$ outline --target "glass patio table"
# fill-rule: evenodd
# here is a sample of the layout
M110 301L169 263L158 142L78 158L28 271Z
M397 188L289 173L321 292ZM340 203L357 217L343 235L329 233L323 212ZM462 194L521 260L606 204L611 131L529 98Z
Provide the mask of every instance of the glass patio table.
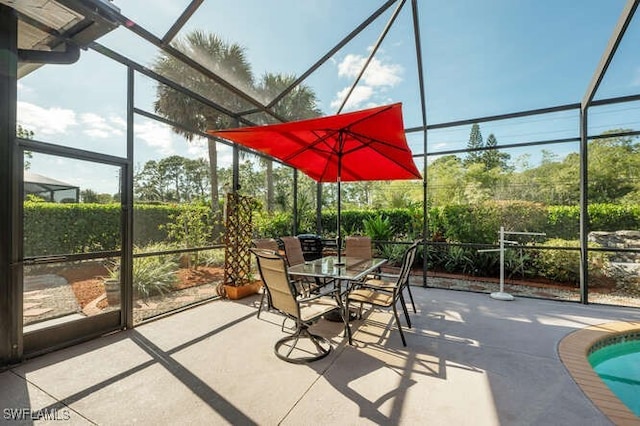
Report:
M387 259L381 258L376 258L366 259L351 257L341 257L342 264L338 265L338 256L327 256L318 259L291 266L288 269L290 275L323 278L331 278L343 282L358 281L387 262Z
M338 265L338 256L327 256L318 259L291 266L288 269L289 274L293 276L302 276L327 280L328 279L335 280L336 285L340 285L343 304L346 308L348 293L352 284L360 280L386 263L388 259L380 258L365 259L353 257L347 257L341 256L341 264ZM331 321L343 321L339 316L326 315L325 318ZM347 332L351 342L350 332L347 326ZM349 320L353 319L350 313Z

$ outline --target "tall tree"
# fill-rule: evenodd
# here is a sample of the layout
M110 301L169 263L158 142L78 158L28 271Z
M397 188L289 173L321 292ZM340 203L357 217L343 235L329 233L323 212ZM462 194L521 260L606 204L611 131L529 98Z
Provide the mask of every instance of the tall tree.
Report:
M163 178L160 174L158 167L158 162L151 160L144 164L143 168L134 175L134 191L137 199L148 201L165 201L164 193L165 191Z
M208 190L210 178L210 170L209 165L204 158L198 158L196 159L185 159L183 164L185 176L186 177L187 189L190 201L192 196L194 196L200 199L205 199L209 190Z
M245 56L245 49L237 44L225 42L217 36L196 30L175 42L174 47L224 78L242 90L250 92L253 84L253 76L250 65ZM157 97L153 107L157 113L189 128L202 131L232 127L237 125L234 119L194 99L163 84L159 84L156 89ZM226 89L170 55L161 54L156 60L153 66L155 71L207 98L221 104L233 111L242 111L249 108L246 102L231 93ZM220 218L217 167L217 149L215 139L208 138L208 148L210 175L211 207L215 218ZM173 131L183 136L189 141L193 140L194 134L179 127L174 127Z
M591 202L615 202L629 193L638 189L638 182L640 182L640 145L635 136L613 136L617 133L629 132L629 129L614 129L602 133L603 138L593 139L589 144L588 148L589 154L588 174L589 178L589 198Z
M208 188L209 172L209 166L205 159L190 159L179 156L170 156L157 161L151 160L144 164L143 168L134 175L134 188L137 199L146 201L179 202L191 202L196 198L201 200L205 199Z
M169 190L167 191L170 196L169 201L181 202L184 198L182 189L184 188L184 158L176 155L174 155L161 159L158 163L158 170Z
M470 150L462 163L466 166L472 164L482 162L482 152L478 150L484 146L483 138L478 124L474 123L471 128L469 140L466 148Z
M436 159L427 166L427 183L429 203L437 206L452 203L460 203L465 201L465 169L460 158L454 155L446 155Z
M305 85L298 85L273 106L273 111L280 116L290 121L299 120L321 116L321 112L317 106L318 100L314 91L309 87ZM266 73L261 78L257 86L257 91L265 104L269 103L279 95L296 80L296 75L289 75ZM261 160L266 170L265 176L267 189L266 196L266 204L268 212L273 212L275 203L273 176L273 162L270 160ZM265 124L270 124L275 123L273 117L265 117Z
M482 153L482 161L484 162L486 170L490 170L496 168L498 168L503 171L508 171L509 169L508 162L511 158L509 154L500 151L497 147L497 140L494 134L490 134L487 139L485 146L487 148L492 148L487 150Z

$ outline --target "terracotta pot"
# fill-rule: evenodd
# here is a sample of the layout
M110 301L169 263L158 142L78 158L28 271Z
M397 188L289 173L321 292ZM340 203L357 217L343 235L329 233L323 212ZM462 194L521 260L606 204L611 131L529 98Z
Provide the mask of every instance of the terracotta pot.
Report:
M258 293L262 286L262 282L255 282L239 286L224 285L227 297L232 300L236 300Z

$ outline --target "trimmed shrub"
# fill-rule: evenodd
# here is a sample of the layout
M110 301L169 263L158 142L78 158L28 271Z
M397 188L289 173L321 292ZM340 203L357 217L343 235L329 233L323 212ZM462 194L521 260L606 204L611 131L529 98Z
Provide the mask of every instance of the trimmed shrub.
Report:
M544 246L574 248L574 250L562 249L542 249L536 252L533 263L538 275L554 281L572 283L578 286L580 279L580 261L579 240L550 239L544 243ZM589 252L588 265L589 276L593 283L597 283L599 279L604 277L605 272L609 263L608 255L604 252ZM595 243L589 243L590 248L602 247Z
M257 239L258 238L278 238L276 237L291 235L292 231L292 225L293 221L292 214L280 212L269 215L269 214L262 212L254 212L253 217L253 231Z
M589 204L588 209L590 222L588 227L592 231L640 230L640 205L620 204L598 203L600 204ZM580 210L579 206L548 206L548 219L545 227L545 231L550 238L560 238L570 240L578 238L579 234L580 214Z
M24 204L24 248L26 257L116 250L120 248L120 227L122 210L119 204L94 204L88 203L65 204L27 201ZM135 204L134 209L134 244L141 246L168 240L167 230L163 226L172 221L171 216L178 217L184 210L189 209L189 205L155 205Z
M120 247L120 236L119 232L121 209L119 204L66 204L35 202L24 202L24 246L25 256L50 255L115 250Z
M500 225L509 230L532 232L544 232L544 227L546 223L546 209L542 204L522 201L488 201L476 204L460 205L449 205L433 208L429 212L431 235L442 235L447 241L454 242L477 243L489 244L497 241Z

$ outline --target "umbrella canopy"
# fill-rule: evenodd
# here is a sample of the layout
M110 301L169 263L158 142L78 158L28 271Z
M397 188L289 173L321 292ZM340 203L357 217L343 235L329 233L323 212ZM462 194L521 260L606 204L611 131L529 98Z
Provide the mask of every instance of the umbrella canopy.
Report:
M420 173L416 167L406 140L402 118L401 103L337 115L280 124L232 129L207 132L213 135L227 139L269 155L301 171L318 182L358 181L409 179L421 179Z
M267 154L301 171L318 182L338 182L338 221L340 220L340 182L409 179L421 179L405 137L402 115L401 103L347 113L280 124L213 131L208 131L209 134L226 139ZM340 243L340 226L338 222L338 243Z

